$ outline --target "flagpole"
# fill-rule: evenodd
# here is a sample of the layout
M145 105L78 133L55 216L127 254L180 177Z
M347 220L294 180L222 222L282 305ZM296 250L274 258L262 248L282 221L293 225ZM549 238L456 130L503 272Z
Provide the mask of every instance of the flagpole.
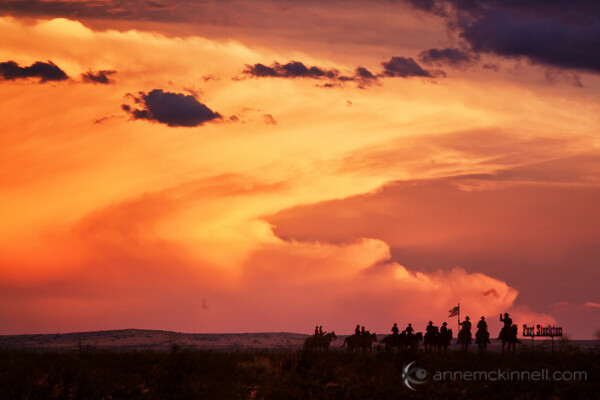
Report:
M458 312L457 316L458 314L457 327L458 331L460 331L460 303L458 303Z

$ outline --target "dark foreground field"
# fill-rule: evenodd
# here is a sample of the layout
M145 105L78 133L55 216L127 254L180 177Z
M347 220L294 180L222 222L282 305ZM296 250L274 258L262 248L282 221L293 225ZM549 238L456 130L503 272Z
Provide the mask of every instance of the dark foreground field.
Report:
M207 350L186 350L174 346L171 351L128 351L116 352L83 347L79 350L64 352L50 351L0 350L0 399L303 399L389 399L412 398L542 399L598 399L600 359L598 353L593 350L552 353L543 351L523 352L513 355L450 352L446 354L416 353L397 353L349 354L339 351L308 353L297 350L231 352ZM511 380L457 379L435 380L436 371L547 371L551 375L556 371L584 371L587 376L575 379L567 373L562 380ZM414 361L409 376L415 391L408 388L403 381L404 366ZM427 373L424 384L421 372L414 367L424 368Z

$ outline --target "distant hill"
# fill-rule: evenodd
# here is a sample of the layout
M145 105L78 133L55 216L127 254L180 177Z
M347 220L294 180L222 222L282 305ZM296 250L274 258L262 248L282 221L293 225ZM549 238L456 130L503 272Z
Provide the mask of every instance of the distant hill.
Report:
M52 349L59 350L71 350L89 346L99 349L116 350L170 350L174 344L182 348L199 349L232 350L267 348L280 349L289 348L293 349L301 347L307 335L283 332L277 333L242 333L194 334L155 330L126 329L118 330L56 334L43 334L9 335L0 336L0 348L22 348L36 350Z
M122 351L131 350L169 350L175 345L181 348L192 349L235 350L268 349L300 349L308 335L303 334L284 332L250 333L184 333L155 330L125 329L119 330L54 334L0 335L0 349L57 350L74 350L88 347L98 349ZM583 349L598 346L598 341L589 340L587 341L570 341L567 345L576 346ZM334 349L340 349L346 335L340 335L330 346ZM498 341L492 339L492 344L487 347L489 351L500 351L501 347ZM550 348L550 340L535 340L535 345ZM453 339L451 349L454 350L460 349ZM560 339L555 339L555 349L560 347ZM473 343L470 347L470 351L477 351L477 346ZM530 345L531 341L527 339L522 339L522 343ZM378 335L379 341L386 335Z

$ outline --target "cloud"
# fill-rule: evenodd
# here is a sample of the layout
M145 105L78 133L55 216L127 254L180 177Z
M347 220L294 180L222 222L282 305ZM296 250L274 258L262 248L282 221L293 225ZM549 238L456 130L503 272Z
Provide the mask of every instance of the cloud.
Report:
M596 73L600 72L600 54L594 50L600 47L600 25L597 21L600 17L600 10L595 1L585 0L570 1L568 7L559 3L536 0L512 1L488 0L432 0L426 1L406 0L414 7L446 18L450 28L458 32L474 51L484 53L492 53L507 57L525 57L534 63L561 68L585 70Z
M384 69L383 74L384 76L393 77L400 77L404 78L411 77L434 77L429 71L423 69L413 58L399 57L394 56L388 61L381 63Z
M38 17L74 17L103 27L119 27L125 21L131 25L153 22L192 23L200 32L218 35L224 32L235 32L239 39L252 35L265 37L275 32L285 40L309 38L311 43L334 42L356 43L360 41L383 43L390 49L399 41L398 35L390 35L390 21L384 17L376 22L381 25L374 26L371 17L369 25L352 26L358 19L348 18L343 3L338 1L312 2L307 7L299 7L292 1L285 7L272 0L260 0L255 7L247 8L241 0L231 0L223 3L211 1L208 8L204 2L193 3L183 0L173 0L161 5L138 0L106 1L23 1L10 0L0 2L0 10L7 15ZM562 2L537 0L508 1L498 0L433 0L355 1L356 9L365 14L394 11L413 17L401 7L406 4L436 17L427 21L435 24L441 22L437 17L442 16L450 29L459 34L474 50L509 57L526 57L533 62L561 68L582 69L598 73L600 69L599 55L594 51L598 46L600 10L594 0L570 0L567 8ZM253 21L251 30L246 21ZM166 29L167 24L162 24L162 29Z
M411 321L416 327L424 328L428 320L433 319L438 324L447 319L447 309L460 301L462 315L495 315L507 311L513 313L514 303L519 293L505 282L480 273L469 273L461 268L440 269L426 273L410 269L390 259L389 246L380 240L363 238L356 241L337 245L315 242L285 242L253 252L244 264L245 291L262 294L258 296L248 296L245 308L256 311L267 309L269 329L277 328L276 320L297 330L302 330L318 321L337 331L350 332L358 321L377 333L387 332L394 321L404 325ZM552 321L551 317L529 311L519 313L521 318ZM501 324L496 320L490 320L491 331L498 332ZM494 290L498 296L481 296L485 290ZM243 316L242 322L251 323ZM293 316L288 312L295 309Z
M193 96L180 93L165 92L160 89L155 89L147 93L140 92L138 97L132 96L136 104L142 105L142 108L137 109L127 104L122 104L122 109L134 119L142 119L165 124L172 127L192 127L199 126L211 121L223 118L220 114L211 110L205 105L201 103Z
M359 83L359 87L362 88L375 84L379 83L379 76L375 75L369 70L364 67L360 66L356 68L355 73L353 79Z
M28 0L26 1L18 0L3 1L0 5L0 10L16 15L29 16L50 16L63 17L72 15L76 15L80 18L104 18L120 20L131 20L139 18L161 21L175 19L169 13L165 13L163 8L155 6L159 3L144 4L139 0L129 0L119 1L109 0L91 1L87 0L79 1L64 0L48 1Z
M483 69L488 69L492 70L496 72L498 72L499 68L500 67L496 64L492 63L487 63L483 65L482 66Z
M17 332L105 329L125 324L143 328L193 331L280 331L305 332L318 321L330 330L349 334L358 321L377 333L387 332L393 322L412 323L417 327L424 327L429 318L440 322L446 319L448 307L460 300L464 315L492 315L511 310L518 292L499 279L457 268L425 273L414 271L389 260L389 247L379 240L367 239L340 245L312 243L272 242L248 253L242 262L224 268L201 258L194 258L185 244L163 238L155 218L164 216L163 201L150 197L123 207L111 207L87 218L75 226L70 235L56 239L70 242L70 247L81 256L73 259L68 252L61 254L61 261L71 267L70 274L55 273L52 278L15 284L3 277L0 281L0 316L11 323L10 329ZM480 293L486 288L494 288L500 296L482 297ZM234 242L220 252L240 251ZM15 301L19 303L19 314L14 312ZM497 331L497 327L490 321L490 330ZM208 246L200 244L202 250L209 251ZM529 314L538 321L535 312Z
M345 75L341 74L337 69L330 69L314 66L307 66L301 62L297 61L291 61L285 64L281 64L275 61L270 67L260 63L252 65L247 65L243 72L244 75L259 78L271 77L272 78L306 78L320 80L325 80L328 82L317 85L318 87L329 88L340 87L346 82L356 82L361 87L372 85L378 81L379 76L374 74L366 68L361 66L357 67L353 74Z
M257 63L253 65L247 65L243 72L244 74L256 77L279 77L283 75L275 69L281 64L275 63L273 67L268 67L261 63Z
M469 135L450 137L445 145L468 152L465 156L481 159L496 156L500 145L507 157L504 161L516 163L496 173L468 174L460 176L391 182L368 194L294 207L266 217L278 237L294 242L344 244L365 237L381 240L390 246L392 261L429 275L443 266L460 266L468 272L479 272L504 281L521 293L515 304L526 304L536 311L545 311L549 305L559 299L575 302L588 301L596 296L596 289L588 283L597 280L597 262L599 255L600 222L596 204L600 191L600 175L591 173L591 165L598 165L598 157L594 155L580 155L528 164L522 152L527 143L490 136L490 142L466 144ZM361 158L355 166L363 173L381 168L380 162L390 162L389 168L402 169L405 155L422 159L435 159L432 155L417 148L408 148L405 152L397 151L386 156L385 152L371 152L372 160ZM494 286L481 285L477 294L481 298L494 298ZM572 330L584 335L589 330L583 321L570 319ZM558 146L557 142L540 140L530 143L550 151ZM518 152L513 157L510 153L513 145ZM525 321L538 322L532 316Z
M318 86L330 88L338 87L345 82L355 82L361 87L368 86L377 83L379 78L386 77L434 77L432 73L422 68L415 62L413 58L397 57L392 57L389 61L381 63L384 69L380 74L375 74L365 67L360 66L355 69L354 73L347 75L343 75L336 69L329 69L313 66L309 67L298 61L291 61L286 64L281 64L275 61L270 67L260 63L252 65L247 65L243 72L244 75L260 78L270 77L273 78L301 78L322 79L330 81Z
M433 48L419 53L418 59L423 63L429 65L435 65L439 66L446 65L457 68L467 66L473 64L478 58L478 56L469 52L455 48L447 48L441 49Z
M237 216L238 210L254 200L264 202L263 195L280 196L285 185L261 181L246 175L211 176L161 189L137 194L120 202L102 205L78 218L47 229L43 239L48 251L32 254L32 268L21 255L8 258L6 252L0 254L0 265L4 270L19 271L22 280L16 280L13 274L0 274L0 316L12 333L106 329L127 324L142 328L198 332L282 331L305 332L318 321L328 330L349 334L358 321L376 332L387 332L393 322L424 327L427 320L444 321L450 306L460 301L463 315L496 315L501 312L512 311L518 292L505 282L492 276L446 265L429 272L420 271L393 261L389 245L384 240L361 237L345 243L281 240L275 236L267 223ZM191 224L194 235L182 234L181 220ZM494 289L499 296L481 296L488 289ZM36 268L47 272L30 277ZM537 313L529 313L530 319L539 320Z
M66 80L69 78L63 70L62 70L51 61L43 62L38 61L27 67L20 67L15 61L0 62L0 80L11 80L33 78L40 78L40 83L44 83L50 81L61 81Z
M99 71L89 71L82 74L82 79L84 82L96 84L110 84L115 82L108 77L111 75L116 74L116 70L101 70Z
M415 8L421 10L434 13L435 14L442 15L446 16L447 14L442 4L445 0L403 0L407 3L411 5Z
M333 69L329 70L314 66L307 67L302 62L296 61L291 61L283 65L275 61L270 67L260 63L252 65L247 65L243 72L243 74L256 77L272 77L295 78L306 78L319 79L323 78L336 79L339 75L339 71Z
M356 72L355 76L363 80L375 80L378 78L367 69L363 67L360 66L356 68Z
M486 296L493 295L495 297L499 297L499 295L496 290L492 288L493 289L489 289L483 292L482 295Z
M143 0L88 0L84 1L60 0L45 1L3 0L0 4L0 14L12 16L46 19L57 18L75 19L98 31L116 30L121 31L136 29L163 33L170 37L197 36L222 40L232 40L243 43L251 48L263 48L278 49L278 54L289 54L289 49L294 49L294 54L310 54L314 57L320 54L329 57L333 48L343 51L358 51L376 54L382 47L395 49L402 48L399 43L413 45L419 38L406 33L408 26L416 26L420 29L434 19L426 16L417 24L404 5L386 0L360 1L354 2L352 8L345 7L340 1L311 2L302 5L296 1L288 2L282 7L281 2L274 0L256 0L250 8L245 0L203 1L176 0L162 1L164 8L151 7ZM444 32L442 27L428 25L426 29ZM371 48L366 50L365 44Z
M277 125L278 122L275 119L271 114L265 114L263 115L264 119L264 122L267 124L273 125Z
M474 51L493 53L504 56L525 56L535 63L549 65L562 68L584 69L600 73L600 54L592 49L600 48L600 24L583 23L577 26L561 22L559 16L525 16L498 11L488 11L472 22L463 24L461 36L470 44Z
M567 70L563 70L555 68L549 68L546 70L545 77L547 82L552 84L562 81L572 86L579 87L584 87L578 74L571 72Z

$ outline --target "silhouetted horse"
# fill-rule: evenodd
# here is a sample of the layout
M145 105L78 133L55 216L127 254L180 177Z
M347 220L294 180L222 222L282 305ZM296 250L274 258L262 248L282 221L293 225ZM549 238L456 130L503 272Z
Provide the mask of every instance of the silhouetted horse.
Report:
M426 352L427 351L436 350L437 348L437 336L439 335L439 331L437 326L428 326L428 331L425 333L424 337L423 346Z
M508 351L514 353L516 349L516 344L520 342L517 337L518 328L516 324L512 324L510 331L503 327L498 338L498 339L502 341L502 353L504 353L505 346L508 345ZM512 351L511 349L512 346Z
M425 334L425 337L423 345L426 351L429 350L429 351L433 350L438 351L443 350L441 349L447 350L450 345L453 334L452 329L449 329L444 333L436 329Z
M416 349L418 349L419 343L419 342L423 341L423 336L422 332L418 332L414 334L408 334L405 332L403 332L399 335L401 336L401 340L404 346L409 347Z
M481 351L485 351L487 348L487 344L489 344L490 343L489 338L489 332L485 329L479 328L477 332L476 333L476 343L479 347L480 352Z
M335 332L330 332L320 336L310 336L305 340L303 349L308 351L315 350L320 350L327 351L332 340L335 340L337 337Z
M461 343L461 350L464 351L468 351L468 347L471 343L472 340L471 331L465 327L464 327L459 331L458 335L458 339L457 343Z
M375 333L371 334L367 331L366 335L356 335L356 334L346 337L341 347L347 346L348 351L360 350L365 351L368 349L372 352L372 344L377 341Z
M401 349L403 346L402 339L400 335L399 334L395 335L392 334L392 335L385 336L382 342L386 351L392 350L394 348Z
M453 336L453 332L452 329L448 329L445 333L441 332L436 336L436 346L438 350L442 349L447 350L451 343L451 340Z
M396 348L400 350L409 347L414 348L418 348L419 342L423 340L423 336L421 332L414 334L407 334L405 331L397 335L389 335L385 337L382 341L385 347L385 350L390 350Z

